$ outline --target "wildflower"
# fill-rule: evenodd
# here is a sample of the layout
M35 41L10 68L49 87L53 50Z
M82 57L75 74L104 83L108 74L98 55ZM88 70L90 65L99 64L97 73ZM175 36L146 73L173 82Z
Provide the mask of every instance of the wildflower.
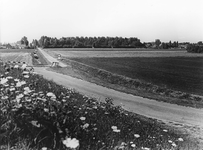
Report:
M11 88L8 90L12 91L15 91L15 88Z
M14 65L15 70L16 69L19 68L19 65Z
M1 99L4 100L8 99L8 96L2 96Z
M4 84L8 82L8 79L6 78L2 78L0 82L0 84Z
M42 147L42 149L40 150L47 150L47 147Z
M65 138L67 139L63 140L63 144L68 148L77 148L79 146L79 142L76 138L70 139L72 138Z
M5 78L9 79L13 79L13 77L9 76Z
M46 94L49 98L50 96L53 101L56 97L54 93L50 92L49 92Z
M25 64L23 64L21 68L24 69L26 69L27 65Z
M136 147L136 145L135 144L131 144L132 147Z
M37 122L39 121L31 121L31 124L34 126L39 128L40 126L41 125Z
M85 119L86 121L86 117L80 117L80 120L84 121Z
M19 79L14 79L14 81L19 82Z
M173 141L169 140L168 141L169 143L173 143Z
M26 99L27 102L31 102L31 99Z
M150 148L144 147L141 148L144 150L150 150Z
M39 74L36 72L32 72L32 74Z
M16 83L16 87L20 87L25 84L27 83L24 81L20 81Z
M24 75L24 78L29 78L29 75Z
M29 87L25 87L24 90L26 91L30 91Z
M85 129L89 127L89 124L87 123L83 125L83 129Z
M47 112L50 110L46 108L45 109L44 107L44 111Z
M139 138L141 136L138 134L134 134L135 139L136 138Z
M97 109L97 106L92 107L95 109Z
M183 141L183 139L182 138L178 138L178 141Z
M169 131L165 129L162 131L167 132Z
M16 96L16 99L20 99L25 96L22 94L20 94Z
M117 128L117 126L112 126L111 128L114 130L118 129Z
M30 73L27 71L23 71L23 73L21 74L26 75Z
M178 146L174 143L172 143L172 146L174 147Z
M22 106L22 104L16 104L15 108L16 107L17 108L21 108Z
M117 133L121 131L120 129L115 129L117 130L113 130L113 132L117 132Z
M6 83L6 84L3 85L6 87L10 86Z

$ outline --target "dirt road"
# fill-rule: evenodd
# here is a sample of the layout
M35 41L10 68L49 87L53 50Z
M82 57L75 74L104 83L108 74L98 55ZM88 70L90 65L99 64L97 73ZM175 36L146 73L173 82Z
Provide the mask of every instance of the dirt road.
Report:
M160 120L167 123L179 125L181 127L190 126L192 131L193 129L196 137L197 135L200 139L202 135L203 137L203 109L197 109L189 107L180 106L178 105L161 102L140 97L129 94L124 93L103 87L102 86L79 79L74 78L69 76L46 70L46 68L45 68L39 67L41 68L35 68L35 71L44 76L45 79L51 80L66 87L73 88L77 91L81 93L89 96L94 97L102 101L107 97L115 99L114 100L114 104L116 105L120 105L125 109L135 113L139 114L152 118Z
M166 121L176 122L177 123L190 125L194 126L198 126L203 128L203 109L198 109L171 104L148 99L124 93L103 87L102 86L79 79L74 78L69 76L46 70L46 68L45 68L39 67L41 68L35 68L36 72L37 72L45 77L46 79L55 81L57 83L62 85L66 87L74 88L77 91L86 95L97 98L102 101L107 97L113 98L116 105L121 105L126 109L131 111L148 117Z

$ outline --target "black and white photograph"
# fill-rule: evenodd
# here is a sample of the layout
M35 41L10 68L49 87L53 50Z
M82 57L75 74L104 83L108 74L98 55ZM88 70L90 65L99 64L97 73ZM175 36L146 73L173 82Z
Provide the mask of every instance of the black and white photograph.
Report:
M203 0L198 0L0 0L0 150L203 150Z

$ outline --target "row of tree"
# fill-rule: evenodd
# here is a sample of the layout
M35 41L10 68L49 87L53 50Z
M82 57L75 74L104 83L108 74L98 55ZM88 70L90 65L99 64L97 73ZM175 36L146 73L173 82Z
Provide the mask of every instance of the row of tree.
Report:
M142 43L138 38L133 37L129 38L117 37L63 37L59 39L51 37L43 36L38 40L35 39L29 44L28 38L24 36L20 41L21 44L26 46L28 48L34 48L38 47L47 48L153 48L157 49L158 48L163 49L176 48L180 48L182 44L184 49L187 45L186 51L187 49L188 52L199 53L203 52L203 44L201 41L195 44L185 43L180 43L179 45L178 41L170 42L172 41L166 42L162 42L158 39L155 40L155 42Z
M33 40L31 44L33 47L40 46L38 47L49 48L142 48L146 46L143 43L142 44L138 38L131 37L133 38L112 37L63 37L59 39L45 36L43 36L38 40Z
M162 42L158 39L156 39L155 42L145 43L143 44L147 47L146 48L150 47L148 48L156 48L165 49L174 48L178 48L179 46L179 45L178 41L174 41L174 42L169 41L168 43L166 42Z
M195 53L203 53L203 44L188 44L186 50L188 51L186 52Z

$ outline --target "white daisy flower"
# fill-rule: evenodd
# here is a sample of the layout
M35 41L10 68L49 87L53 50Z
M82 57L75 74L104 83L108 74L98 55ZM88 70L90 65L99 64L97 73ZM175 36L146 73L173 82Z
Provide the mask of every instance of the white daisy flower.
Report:
M117 126L112 126L111 128L114 130L118 129L117 128Z
M169 143L173 143L173 141L169 140L168 141Z
M40 150L47 150L47 147L42 147L42 149Z
M136 138L139 138L141 136L138 134L134 134L135 139Z
M73 148L74 149L78 147L79 146L79 142L76 138L70 139L72 138L65 138L67 139L63 140L63 144L68 148Z
M2 78L0 82L0 84L4 84L8 82L8 79L6 78Z
M19 68L19 65L14 65L15 70L16 69Z
M80 120L84 121L85 119L86 121L86 117L80 117Z
M24 78L29 78L29 75L24 75Z
M13 79L13 77L9 76L5 78L9 79Z
M172 143L172 146L174 147L178 146L174 143Z
M89 124L87 123L83 125L83 129L85 129L89 127Z
M117 130L113 130L113 132L117 132L117 133L121 131L120 129L115 129Z

